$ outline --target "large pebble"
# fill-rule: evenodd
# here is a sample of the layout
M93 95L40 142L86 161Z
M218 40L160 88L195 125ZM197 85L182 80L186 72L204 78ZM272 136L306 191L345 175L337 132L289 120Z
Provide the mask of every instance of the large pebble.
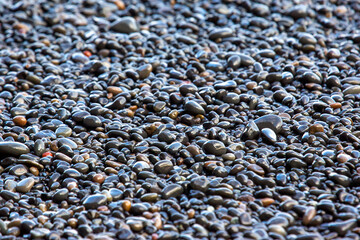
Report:
M16 157L30 152L30 149L24 144L16 142L0 142L0 152L1 154L14 156Z
M111 24L110 29L116 32L123 33L129 33L138 32L139 30L138 24L137 24L135 19L132 17L126 16L128 17L124 17L117 20Z
M101 194L97 194L89 196L83 201L83 204L86 209L95 209L100 206L106 204L107 200L107 197L105 195Z
M210 140L206 142L205 142L202 148L203 148L204 152L211 154L213 154L217 156L219 156L226 153L226 149L225 145L221 142L217 140Z
M265 128L269 128L273 130L275 133L279 133L282 128L283 122L281 118L279 116L270 114L271 115L266 115L259 118L255 120L255 123L258 127L261 130Z

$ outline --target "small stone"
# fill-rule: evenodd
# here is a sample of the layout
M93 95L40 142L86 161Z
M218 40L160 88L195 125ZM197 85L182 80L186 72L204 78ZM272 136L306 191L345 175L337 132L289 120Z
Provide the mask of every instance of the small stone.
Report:
M96 174L93 176L93 180L94 182L102 184L103 183L105 179L104 175L100 174Z
M204 192L206 192L209 187L209 180L204 176L199 176L201 177L197 177L191 180L190 185L194 190L198 190Z
M91 116L86 116L83 120L84 125L88 127L94 128L102 126L102 123L100 119L96 116L93 116L89 115Z
M233 30L229 28L219 28L221 29L216 29L210 32L209 35L209 39L211 40L215 40L220 38L224 38L231 37L233 33Z
M270 114L271 115L266 115L259 118L254 121L258 128L261 130L265 128L269 128L275 132L275 133L279 133L282 128L283 122L281 118L279 116Z
M13 118L13 121L15 125L22 127L26 126L27 122L26 118L23 116L17 116Z
M262 176L266 175L265 174L265 172L263 168L256 164L251 164L249 165L248 165L247 169L254 172L259 175Z
M129 33L138 32L139 30L137 23L133 17L126 16L126 17L121 18L112 23L110 27L110 30L121 33Z
M134 232L138 232L142 230L143 228L143 223L140 221L132 220L128 220L126 223L130 226L131 230L136 231Z
M100 206L106 204L107 200L106 196L101 194L95 194L87 197L83 202L84 207L87 209L96 209Z
M149 77L149 76L153 69L151 64L145 64L138 68L138 71L140 79L144 79L148 77Z
M66 137L70 137L72 133L72 129L68 127L64 126L60 126L60 127L56 129L55 133L57 137L61 136Z
M258 127L255 123L254 121L249 121L249 122L246 127L243 133L242 134L241 138L244 140L251 140L256 139L259 135L260 131Z
M353 158L349 155L344 153L341 154L338 154L337 157L338 162L343 163L347 162L349 160Z
M167 186L162 190L162 197L165 199L169 199L167 198L173 197L175 198L179 196L183 193L183 188L178 184L171 184Z
M67 199L68 197L69 191L66 189L61 189L57 190L53 196L53 201L59 203L62 201Z
M261 201L264 207L267 207L274 203L276 201L272 198L265 198L261 199Z
M162 174L167 174L173 169L173 165L171 161L169 160L162 160L158 162L154 165L154 168L155 172Z
M334 231L340 235L341 236L345 236L347 232L351 230L357 226L357 220L355 219L348 219L350 220L343 221L339 221L330 223L329 225L329 229L330 231Z
M204 115L205 113L205 111L201 105L195 101L191 100L191 101L186 102L184 106L186 112L187 112L193 115L197 115L199 114Z
M21 164L17 164L19 165L16 165L10 168L9 172L11 175L20 176L24 175L24 174L28 173L28 169L23 165Z
M272 144L273 144L277 141L277 137L275 132L272 129L268 128L264 128L261 130L261 134L264 140Z
M29 177L27 178L26 178L22 180L17 184L16 189L18 192L25 193L29 192L33 186L34 186L35 182L34 178L30 177Z
M123 92L123 91L120 87L110 86L106 88L108 89L106 90L110 93L111 93L115 96L118 94Z
M314 124L310 126L309 131L310 134L313 134L317 132L324 132L324 127L320 124Z
M204 152L218 156L222 156L221 155L226 153L226 149L225 145L221 142L217 140L210 140L206 142L205 142L202 148L203 148Z
M316 209L313 207L308 207L306 210L306 211L303 217L303 223L304 225L308 225L311 221L316 215Z
M125 211L129 212L131 208L131 204L132 205L130 201L128 200L124 200L123 204L122 202L122 207L124 210Z
M354 86L356 85L352 86L351 86L345 89L343 92L344 95L355 94L359 94L360 92L360 86Z

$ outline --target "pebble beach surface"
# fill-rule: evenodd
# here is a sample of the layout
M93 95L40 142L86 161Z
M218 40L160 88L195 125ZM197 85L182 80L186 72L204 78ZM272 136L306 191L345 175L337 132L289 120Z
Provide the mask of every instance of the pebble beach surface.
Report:
M175 240L278 239L301 240L360 239L360 202L360 2L356 0L136 0L0 0L0 239L84 239Z

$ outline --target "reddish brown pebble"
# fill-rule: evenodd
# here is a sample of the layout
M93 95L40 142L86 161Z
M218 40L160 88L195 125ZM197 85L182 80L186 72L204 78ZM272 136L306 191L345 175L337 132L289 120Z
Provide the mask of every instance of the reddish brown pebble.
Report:
M13 118L13 121L15 125L22 127L26 126L27 122L26 118L23 116L17 116Z
M105 178L102 174L96 174L93 176L93 180L94 182L102 184L104 182Z
M338 162L343 163L344 163L351 159L352 157L350 155L343 153L339 154L338 153L337 158Z
M158 234L154 233L152 235L152 240L157 240L158 238Z
M267 207L274 203L276 201L272 198L265 198L261 199L261 201L264 207Z
M97 211L101 212L106 211L108 211L109 210L107 206L99 206L97 209Z
M77 224L77 219L75 218L69 218L71 219L67 219L69 220L67 221L69 226L73 228L76 228Z
M123 201L122 206L123 210L129 212L131 208L131 202L128 200L124 200L124 203Z
M314 124L310 126L309 130L310 134L313 134L317 132L324 132L324 127L320 124Z
M342 104L340 103L334 103L330 104L330 107L334 109L341 108L342 106Z
M262 176L266 173L265 172L263 168L258 165L254 164L249 164L251 165L248 165L247 169L254 172L259 175Z
M190 217L190 219L194 217L195 215L195 210L194 209L190 209L187 211L188 217L189 219Z
M121 88L119 87L111 86L110 85L107 89L108 92L114 94L112 95L116 95L123 92Z

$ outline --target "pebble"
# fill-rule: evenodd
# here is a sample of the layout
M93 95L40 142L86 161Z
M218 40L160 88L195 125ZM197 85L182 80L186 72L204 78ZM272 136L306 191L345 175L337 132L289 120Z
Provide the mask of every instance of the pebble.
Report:
M162 160L158 162L154 165L154 168L155 172L162 174L167 174L173 169L173 165L171 161L169 160Z
M277 141L277 137L275 132L272 129L268 128L264 128L261 130L261 134L264 139L265 140L272 144L273 144Z
M205 113L205 111L201 105L195 101L191 100L191 101L186 102L184 106L185 111L193 115L197 115L199 114L204 115Z
M351 86L347 88L343 91L344 96L345 95L354 94L359 94L360 92L360 86Z
M21 193L25 193L29 192L32 188L34 186L35 182L34 178L30 177L29 177L27 178L26 178L17 183L16 190L17 191Z
M0 142L0 153L7 155L14 156L16 157L30 152L30 150L25 144L17 142Z
M316 209L313 207L308 207L306 210L302 221L304 225L309 225L309 224L311 221L316 215Z
M357 225L356 219L348 219L350 220L334 222L329 224L329 230L337 232L340 236L345 236L346 233L356 227Z
M83 204L86 209L95 209L100 206L106 204L107 200L106 196L101 194L93 194L95 195L88 196L83 202Z
M67 127L60 126L60 127L56 129L55 133L57 137L61 136L66 137L70 137L72 133L72 132L71 128Z
M167 186L162 190L162 196L164 199L168 199L172 197L175 198L180 196L183 192L183 188L178 184L171 184Z
M26 118L23 116L17 116L13 118L13 121L15 125L22 127L26 126L27 122Z
M259 118L254 121L258 128L261 130L265 128L268 128L272 130L276 133L279 133L282 128L283 122L281 118L279 116L270 114L270 115L263 116Z
M206 142L205 142L203 146L204 153L205 152L211 154L213 154L217 156L219 156L226 153L226 149L225 145L221 142L216 140L210 140Z
M138 24L137 23L133 17L126 16L119 19L112 23L110 27L110 30L121 33L128 33L138 32L139 30Z
M94 128L102 126L101 120L96 116L85 116L83 120L84 125L88 127Z
M246 127L242 134L242 139L245 140L250 140L255 139L259 136L260 132L260 131L258 127L254 121L249 121L249 122Z

